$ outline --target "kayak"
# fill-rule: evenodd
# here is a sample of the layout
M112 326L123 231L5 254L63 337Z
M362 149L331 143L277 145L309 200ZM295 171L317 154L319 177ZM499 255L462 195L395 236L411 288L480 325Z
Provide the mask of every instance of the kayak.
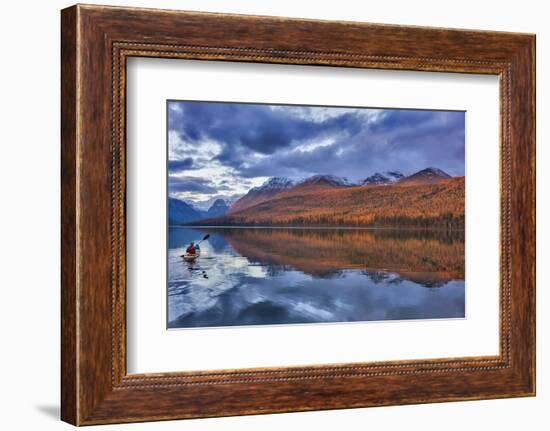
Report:
M186 261L189 262L194 262L199 256L200 258L200 252L199 252L192 254L186 253L180 256Z

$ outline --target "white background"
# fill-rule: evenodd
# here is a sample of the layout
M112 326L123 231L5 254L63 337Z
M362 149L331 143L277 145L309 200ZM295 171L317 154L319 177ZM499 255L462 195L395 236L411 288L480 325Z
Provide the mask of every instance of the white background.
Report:
M470 356L498 355L499 299L499 228L496 222L499 216L499 84L497 76L395 71L362 70L358 69L278 65L264 65L143 58L130 60L128 67L128 139L127 148L128 190L127 208L128 250L128 372L132 373L360 362ZM156 204L166 193L166 99L212 100L271 103L316 104L464 110L466 115L466 319L414 320L395 322L363 322L304 325L283 325L166 330L166 206Z
M0 223L0 241L3 295L0 304L2 339L0 397L2 408L0 427L11 430L28 429L52 430L72 428L57 420L59 405L59 27L59 9L71 3L63 1L4 2L0 19L0 30L2 37L2 66L0 70L1 141L0 172L2 207ZM412 1L359 2L355 0L341 0L337 2L318 2L289 0L241 1L236 0L158 1L133 0L112 2L105 0L101 3L166 8L365 21L387 23L532 32L537 32L538 202L538 306L538 398L516 399L259 416L99 427L95 429L194 430L275 430L286 428L326 430L392 429L461 431L486 427L500 430L547 429L550 420L549 325L550 299L544 288L550 282L547 262L550 258L550 232L543 220L550 218L550 172L541 168L550 164L550 151L547 144L550 129L545 120L550 117L549 76L550 28L544 2L534 0L485 2L465 0L460 2Z

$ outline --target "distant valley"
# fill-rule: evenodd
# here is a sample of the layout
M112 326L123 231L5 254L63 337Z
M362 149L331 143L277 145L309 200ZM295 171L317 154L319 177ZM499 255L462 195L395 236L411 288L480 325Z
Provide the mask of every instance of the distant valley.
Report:
M226 214L229 209L229 207L223 198L215 200L208 210L202 210L184 201L174 198L169 198L168 201L169 224L173 225L184 224L203 219L208 219L220 217Z

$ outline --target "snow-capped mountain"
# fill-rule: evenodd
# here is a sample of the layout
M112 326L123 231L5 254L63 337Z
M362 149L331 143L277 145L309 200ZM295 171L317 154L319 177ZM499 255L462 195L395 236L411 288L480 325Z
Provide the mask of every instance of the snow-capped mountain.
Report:
M401 172L397 171L388 171L381 173L377 172L367 178L361 182L361 185L375 185L390 184L400 180L405 177Z
M231 196L223 194L217 194L206 200L194 202L188 201L186 202L198 211L207 212L218 199L223 199L228 206L229 206L241 197L241 195L235 196Z
M223 215L228 211L229 207L225 201L225 200L221 199L221 198L216 200L208 210L205 215L208 218L214 217L218 217Z
M447 179L451 178L451 176L445 172L440 169L432 167L428 167L409 176L401 180L400 183L407 184L419 184L436 183L441 181Z
M422 175L426 177L435 177L450 178L451 176L439 168L429 167L425 169L416 173L415 175Z
M229 209L228 213L233 213L260 203L270 199L277 194L286 190L294 186L296 184L291 180L284 177L272 177L266 181L260 186L250 189L248 193L233 203Z
M260 193L268 191L279 190L285 190L293 186L294 182L288 178L282 177L271 177L260 186L252 188L248 193Z
M335 187L344 187L353 186L354 184L344 177L340 177L332 175L315 175L302 180L298 185L327 185Z
M386 171L385 174L388 177L392 180L394 181L392 182L398 181L404 178L405 177L404 174L399 171Z

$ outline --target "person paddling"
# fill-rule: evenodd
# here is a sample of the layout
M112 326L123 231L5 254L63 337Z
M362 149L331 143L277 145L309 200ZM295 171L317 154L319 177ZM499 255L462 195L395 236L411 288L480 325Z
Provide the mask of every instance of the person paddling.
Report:
M196 248L194 242L191 242L189 246L187 247L186 252L187 254L191 254L192 255L196 254Z
M186 261L189 262L193 262L200 256L201 252L201 250L199 244L203 241L207 240L210 236L209 234L208 234L203 237L203 239L197 242L190 242L189 246L186 248L185 253L180 256Z

